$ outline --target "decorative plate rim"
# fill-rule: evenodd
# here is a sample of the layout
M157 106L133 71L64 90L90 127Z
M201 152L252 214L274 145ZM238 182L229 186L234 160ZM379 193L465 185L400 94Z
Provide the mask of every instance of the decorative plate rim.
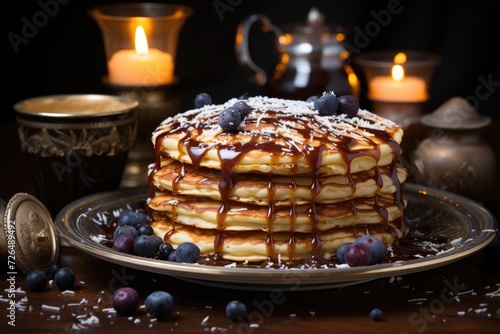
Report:
M122 189L86 196L67 205L57 216L55 220L59 236L69 245L97 258L120 265L149 272L166 275L196 283L218 287L224 287L249 290L266 290L278 288L293 290L312 290L347 286L376 279L403 275L433 269L462 259L486 247L496 235L497 225L495 217L482 205L465 197L445 191L406 182L404 191L409 203L413 201L423 201L427 204L435 206L443 212L455 211L462 218L460 222L470 229L469 237L459 242L451 249L431 256L404 261L367 266L346 268L288 269L244 268L206 266L198 264L176 263L121 253L99 243L91 238L83 223L88 221L99 209L111 204L116 209L124 208L130 203L137 202L148 197L149 191L148 187L141 187Z

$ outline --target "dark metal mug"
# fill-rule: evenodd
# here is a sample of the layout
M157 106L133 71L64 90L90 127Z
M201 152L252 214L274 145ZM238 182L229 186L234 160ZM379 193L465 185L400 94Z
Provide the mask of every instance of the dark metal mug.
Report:
M136 137L137 123L135 112L138 103L122 97L103 95L85 94L87 95L60 95L37 97L18 102L14 107L16 111L18 130L22 151L27 154L36 184L37 195L54 217L68 203L78 198L95 193L118 188L125 166L128 153Z

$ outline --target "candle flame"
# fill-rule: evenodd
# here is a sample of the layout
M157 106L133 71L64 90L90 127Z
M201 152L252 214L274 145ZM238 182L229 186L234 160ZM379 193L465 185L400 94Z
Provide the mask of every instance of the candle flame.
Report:
M394 65L392 68L392 78L397 81L401 81L404 77L404 70L402 66L400 65Z
M397 64L402 64L406 63L407 59L407 57L405 53L401 52L399 53L397 53L394 58L394 63Z
M136 29L135 36L135 49L137 54L142 55L147 55L149 50L146 35L144 29L140 24Z

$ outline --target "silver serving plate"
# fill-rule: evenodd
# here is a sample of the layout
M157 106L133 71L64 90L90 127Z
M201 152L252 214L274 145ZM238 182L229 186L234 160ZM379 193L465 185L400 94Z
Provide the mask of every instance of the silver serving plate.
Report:
M358 267L307 269L278 269L221 267L197 264L176 263L121 253L103 244L103 222L115 216L122 210L128 208L137 208L149 195L148 188L132 188L92 195L76 201L66 206L56 217L56 224L60 236L67 244L100 259L128 267L174 277L194 283L217 287L250 290L264 290L281 289L291 291L316 290L343 287L377 279L414 273L428 270L460 260L486 247L496 236L497 223L493 215L479 204L461 196L444 191L412 184L405 184L405 194L408 204L405 214L410 226L410 230L424 227L438 238L448 240L445 250L433 255L409 260Z

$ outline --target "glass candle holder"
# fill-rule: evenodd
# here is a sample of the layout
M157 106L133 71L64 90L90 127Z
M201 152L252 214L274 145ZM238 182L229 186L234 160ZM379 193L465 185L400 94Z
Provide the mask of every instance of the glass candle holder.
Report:
M125 4L115 4L98 6L90 9L89 14L97 23L103 35L108 73L107 82L112 85L135 87L140 86L152 87L171 84L176 81L174 70L178 38L180 30L188 17L192 15L192 9L186 6L174 4L152 3L129 3Z
M364 73L367 89L367 97L371 102L373 112L403 125L418 119L422 113L424 104L429 99L429 88L434 71L440 60L439 56L432 53L419 51L374 51L358 55L354 60Z

